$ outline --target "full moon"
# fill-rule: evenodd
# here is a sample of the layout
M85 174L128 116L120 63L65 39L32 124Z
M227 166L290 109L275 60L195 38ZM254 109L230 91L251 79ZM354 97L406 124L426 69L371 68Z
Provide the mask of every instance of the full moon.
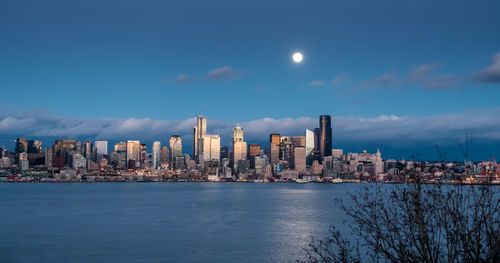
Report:
M303 57L302 53L299 52L295 52L292 56L293 61L296 63L301 63L303 61Z

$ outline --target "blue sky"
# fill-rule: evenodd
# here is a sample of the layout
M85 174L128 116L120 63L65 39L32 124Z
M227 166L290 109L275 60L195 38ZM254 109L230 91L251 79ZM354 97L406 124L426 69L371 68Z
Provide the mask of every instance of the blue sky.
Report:
M206 1L5 1L0 1L0 83L3 118L36 115L41 110L64 119L125 119L186 120L201 112L210 118L228 122L249 122L268 117L278 119L307 117L314 118L324 113L341 118L377 118L381 116L420 118L447 115L471 116L463 112L477 111L498 117L500 90L500 56L496 65L494 56L500 51L500 1L427 1L367 0L345 1ZM290 57L294 51L304 52L305 60L301 65L294 64ZM500 139L486 135L495 131L482 131L475 135L496 144ZM12 134L11 130L0 130L0 134Z

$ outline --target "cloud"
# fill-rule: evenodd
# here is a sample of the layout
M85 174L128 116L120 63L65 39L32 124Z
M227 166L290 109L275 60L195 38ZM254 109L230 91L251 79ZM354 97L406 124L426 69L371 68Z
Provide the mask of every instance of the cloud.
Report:
M348 90L341 95L346 96L352 95L361 91L370 89L388 87L393 87L396 82L398 79L398 74L395 72L389 72L371 79L364 82L359 86L355 88Z
M187 75L188 74L182 73L180 74L176 77L175 82L177 84L183 84L188 82L192 79Z
M500 142L500 107L491 109L472 110L454 114L427 116L407 116L385 115L369 118L350 116L333 116L332 121L335 142L370 143L401 145L415 145L441 143L455 144L462 139L466 132L470 134L477 140L485 140L491 143ZM11 136L21 136L29 138L52 137L65 137L116 140L136 139L145 140L154 140L158 139L166 142L171 135L176 134L181 136L188 146L192 140L192 129L196 122L196 118L190 118L183 120L159 120L148 118L137 118L117 119L109 118L97 119L71 118L40 115L34 112L32 114L16 115L0 115L0 137ZM304 135L305 129L313 129L318 126L318 119L309 117L276 119L268 117L239 123L245 130L245 137L248 142L266 142L270 133L279 133L283 135ZM227 121L208 118L208 134L219 134L224 144L230 136L236 121Z
M391 72L387 73L369 80L364 82L362 85L365 88L371 88L381 86L385 86L391 84L392 84L397 80L398 76L396 72Z
M325 85L324 81L318 80L314 80L312 81L307 85L311 87L316 87L323 86Z
M436 70L437 66L436 64L425 64L417 67L413 67L409 75L406 80L410 83L419 83L424 81L428 79L432 73Z
M492 60L492 64L488 67L481 70L473 74L471 78L472 81L482 83L499 83L500 81L500 51L493 56Z
M333 78L331 82L332 85L336 86L340 85L345 82L345 81L349 79L349 76L345 73L338 75Z
M442 90L458 88L460 86L459 83L460 77L457 75L436 75L438 76L433 76L423 82L421 88L425 90Z
M219 68L216 68L210 71L205 77L212 80L217 81L222 81L235 79L243 75L243 72L240 72L236 71L231 67L227 66Z

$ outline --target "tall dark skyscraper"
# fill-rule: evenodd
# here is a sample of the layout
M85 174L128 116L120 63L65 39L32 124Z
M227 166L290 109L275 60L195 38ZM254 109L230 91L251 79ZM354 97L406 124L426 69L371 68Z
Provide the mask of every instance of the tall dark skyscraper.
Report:
M314 132L314 147L313 152L314 160L318 160L321 164L322 160L320 158L320 130L319 128L315 128L313 134Z
M321 162L323 158L325 156L331 156L332 154L332 133L331 120L331 116L327 115L321 115L320 118L320 135L319 142L320 158Z

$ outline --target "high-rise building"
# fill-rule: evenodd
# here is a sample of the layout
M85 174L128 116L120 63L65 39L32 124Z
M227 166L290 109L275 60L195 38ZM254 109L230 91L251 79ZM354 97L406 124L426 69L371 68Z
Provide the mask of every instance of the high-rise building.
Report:
M220 158L222 159L227 158L229 158L229 151L228 146L221 146Z
M244 140L244 132L242 127L241 127L238 123L234 129L233 127L233 150L232 154L233 154L232 158L233 162L235 168L237 168L239 159L240 160L246 160L247 154L247 144Z
M280 145L281 143L280 134L270 134L270 155L271 163L277 163L279 162L280 154Z
M180 136L178 135L172 135L169 142L170 146L170 154L171 166L173 166L173 164L176 160L176 157L181 157L182 155L182 140Z
M20 153L19 154L19 167L20 167L22 171L28 170L29 168L28 154L26 152L22 152Z
M297 146L305 147L306 143L306 137L304 136L291 136L290 139L294 147Z
M377 153L375 155L374 170L375 168L375 175L378 175L384 172L384 164L379 149L377 149Z
M261 156L258 155L253 158L254 160L254 166L253 168L251 166L251 169L254 169L256 173L261 174L263 173L266 165L266 161L267 159Z
M194 155L195 159L198 160L200 154L204 154L200 151L201 141L204 137L206 134L207 124L207 120L205 116L198 115L197 118L197 125L193 130L193 131L196 135L196 137L193 142L194 146L193 151L194 149L195 154Z
M169 162L169 150L165 145L160 151L160 164L162 165L164 164L168 164Z
M261 154L261 148L260 144L249 144L249 157L253 157Z
M118 144L115 144L114 149L114 151L119 152L125 152L127 149L127 143L123 142L119 142Z
M306 133L305 137L306 143L305 141L306 155L307 157L314 149L315 141L314 132L308 129L306 129Z
M53 149L51 148L46 148L45 151L45 165L47 168L52 167L53 161Z
M314 151L313 149L314 160L318 160L318 162L322 162L322 160L320 160L320 155L321 157L320 150L320 130L319 128L315 128L314 131Z
M290 136L282 136L281 138L280 151L280 160L285 161L286 161L287 167L293 167L293 145L292 140Z
M193 126L192 147L192 159L196 159L197 153L198 138L197 137L197 126L195 126L194 128Z
M147 145L145 144L141 144L140 149L140 167L146 167L148 163L147 162L147 156L148 158L147 151Z
M249 146L248 157L250 161L250 167L251 169L255 169L255 158L256 156L260 156L261 153L260 144L250 144Z
M301 146L298 146L294 147L294 169L300 173L305 173L306 171L306 148Z
M16 139L15 154L15 162L18 163L19 163L19 156L21 153L25 153L27 152L28 144L27 140L24 138L18 138Z
M70 160L69 164L73 169L86 168L87 166L87 160L84 156L79 153L75 151L76 152L72 152L69 156L70 156Z
M160 157L161 147L161 143L160 141L157 141L153 142L153 148L152 146L153 154L153 168L157 170L160 165Z
M90 141L86 141L84 144L84 149L83 154L84 152L84 157L88 160L95 160L92 157L93 145Z
M108 153L108 141L98 140L96 141L95 142L95 146L97 149L97 154L101 156L103 155L107 155Z
M35 154L42 153L42 142L37 140L29 140L27 146L27 153L30 154L37 153Z
M69 153L75 150L76 145L76 141L73 139L65 139L61 140L56 140L54 146L53 145L54 150L53 153L54 159L54 163L57 163L58 168L61 164L68 164L69 160ZM55 158L57 157L62 157L60 158Z
M126 162L128 165L129 163L129 168L133 168L130 166L134 166L137 164L135 163L140 163L140 157L141 149L141 145L139 140L128 140L127 142L127 146L126 151L127 153ZM133 162L130 162L130 160L134 160L133 165L130 165Z
M205 135L201 142L203 142L202 146L199 147L203 147L203 160L206 162L215 160L220 161L220 139L219 135Z
M320 160L321 160L326 156L331 156L332 154L332 134L331 119L330 115L321 115L320 118L320 148L319 146L320 154Z

